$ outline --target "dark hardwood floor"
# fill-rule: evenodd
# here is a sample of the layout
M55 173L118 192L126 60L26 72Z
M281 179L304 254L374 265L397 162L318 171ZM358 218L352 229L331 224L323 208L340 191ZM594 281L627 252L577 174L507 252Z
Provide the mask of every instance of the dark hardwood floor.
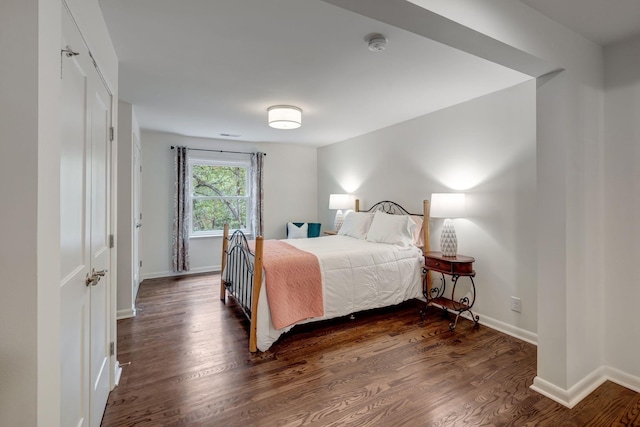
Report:
M483 326L473 330L471 321L461 319L455 332L448 331L448 323L435 308L420 322L417 302L410 302L394 308L358 314L355 320L342 319L296 328L264 353L252 354L248 352L247 320L231 302L225 306L218 298L219 274L179 278L147 280L140 286L137 318L118 321L118 359L124 366L120 385L110 394L102 426L343 426L640 426L640 395L608 381L574 408L570 410L528 389L536 373L536 347Z

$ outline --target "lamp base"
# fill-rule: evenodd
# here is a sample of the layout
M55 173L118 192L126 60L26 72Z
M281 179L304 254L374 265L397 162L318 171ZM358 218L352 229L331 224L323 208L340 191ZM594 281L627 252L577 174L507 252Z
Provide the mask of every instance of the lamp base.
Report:
M444 257L456 257L457 253L457 238L452 219L445 219L442 230L441 234L440 243L441 252Z
M344 215L342 211L343 210L337 210L335 217L334 224L334 228L336 232L339 231L344 221Z

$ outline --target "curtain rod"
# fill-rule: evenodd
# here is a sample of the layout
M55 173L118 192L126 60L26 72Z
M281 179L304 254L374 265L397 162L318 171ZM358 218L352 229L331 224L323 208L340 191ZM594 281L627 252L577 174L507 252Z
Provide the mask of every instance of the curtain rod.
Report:
M206 149L188 148L189 150L193 151L197 151L218 152L223 153L244 154L254 154L256 153L248 152L231 151L225 150L218 150ZM176 147L172 145L171 148L172 150ZM262 154L265 156L268 154L264 153Z

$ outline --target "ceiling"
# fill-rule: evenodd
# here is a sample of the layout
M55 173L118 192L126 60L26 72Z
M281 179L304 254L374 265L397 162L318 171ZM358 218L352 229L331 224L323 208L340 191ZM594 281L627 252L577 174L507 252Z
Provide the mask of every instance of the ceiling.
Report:
M285 142L322 146L373 131L525 81L530 77L394 27L317 0L100 0L101 7L120 62L119 97L133 105L142 128L200 137L249 141ZM302 128L294 130L275 130L267 126L267 107L279 104L295 105L303 110ZM382 33L388 40L386 51L369 52L365 38L372 33Z
M133 104L141 128L199 137L248 141L281 142L322 146L357 136L442 109L529 80L528 76L411 33L317 0L99 0L120 63L119 98ZM564 24L587 23L585 36L613 40L616 24L613 13L588 22L582 7L571 9L566 5L611 4L605 0L521 0ZM280 104L295 105L303 110L302 128L294 130L276 130L267 126L267 107ZM366 37L374 33L383 34L389 42L383 52L368 51ZM615 0L634 13L639 0ZM598 32L595 27L610 29Z
M520 0L528 5L566 27L594 42L603 46L640 34L640 0Z

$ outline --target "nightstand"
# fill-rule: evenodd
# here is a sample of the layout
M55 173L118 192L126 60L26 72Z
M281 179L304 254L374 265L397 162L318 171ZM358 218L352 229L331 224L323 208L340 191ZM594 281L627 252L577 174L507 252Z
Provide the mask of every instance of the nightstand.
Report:
M454 322L449 324L449 329L452 331L456 328L458 319L462 313L469 312L474 322L474 327L479 325L479 316L475 316L471 310L475 302L476 292L474 280L475 274L473 267L474 258L462 255L458 255L455 257L444 257L441 252L425 252L425 266L424 270L425 274L423 284L423 294L426 299L426 304L420 313L422 320L429 306L435 304L439 306L447 313L451 311L456 313L456 317ZM456 288L459 277L468 277L471 282L470 294L468 293L457 301L456 298ZM435 286L432 282L431 289L427 289L427 277L430 271L441 273L441 286ZM451 276L452 289L450 298L444 298L446 286L445 274Z
M338 232L336 231L330 230L332 231L323 231L323 234L327 236L337 235Z

